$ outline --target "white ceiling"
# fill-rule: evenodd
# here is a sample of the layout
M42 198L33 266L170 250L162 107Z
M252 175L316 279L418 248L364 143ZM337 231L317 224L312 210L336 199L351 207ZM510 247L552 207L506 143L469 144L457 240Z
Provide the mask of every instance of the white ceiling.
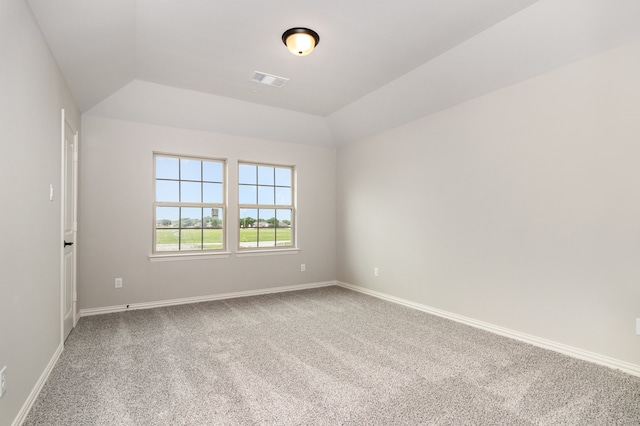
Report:
M282 124L296 120L302 123L293 133L283 136L274 129L272 138L298 142L306 124L323 122L315 143L330 144L349 141L422 116L619 44L640 34L640 2L636 0L372 0L273 1L243 0L29 0L30 6L81 110L121 118L138 114L137 120L216 131L222 128L211 124L212 115L196 110L204 105L230 117L220 122L246 119L247 115L274 116L274 107L281 112ZM294 26L308 26L320 34L320 43L312 54L303 58L291 55L281 41L281 33ZM254 70L289 78L287 85L280 89L249 82ZM164 99L181 99L182 111L157 110ZM270 124L257 121L254 133L259 134ZM189 123L180 122L181 113Z

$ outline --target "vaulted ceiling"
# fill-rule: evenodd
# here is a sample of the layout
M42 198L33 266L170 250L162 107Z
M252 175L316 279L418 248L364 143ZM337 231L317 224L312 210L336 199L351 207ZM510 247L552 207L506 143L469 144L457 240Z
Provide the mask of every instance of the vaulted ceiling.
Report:
M239 132L222 124L255 120L257 133L286 141L304 138L305 130L319 128L306 142L330 145L349 141L401 124L579 59L640 35L640 3L636 0L385 0L264 1L252 0L28 0L32 10L82 112L209 130ZM280 40L285 29L304 25L320 33L320 43L311 55L303 57L292 56ZM255 70L291 79L283 88L268 87L249 81ZM288 136L279 135L277 127L287 122L300 122L298 130L291 124ZM206 109L228 117L210 129L212 117ZM171 110L177 102L181 109Z

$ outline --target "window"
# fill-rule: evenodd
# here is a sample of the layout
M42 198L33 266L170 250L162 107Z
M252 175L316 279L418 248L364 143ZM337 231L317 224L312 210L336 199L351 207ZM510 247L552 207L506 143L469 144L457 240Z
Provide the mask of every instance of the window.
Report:
M154 253L225 250L225 228L224 224L225 204L224 170L226 163L222 160L182 157L154 153L155 173L154 231Z
M239 163L238 184L239 216L239 249L261 249L289 247L293 247L295 238L294 213L293 167L244 163Z

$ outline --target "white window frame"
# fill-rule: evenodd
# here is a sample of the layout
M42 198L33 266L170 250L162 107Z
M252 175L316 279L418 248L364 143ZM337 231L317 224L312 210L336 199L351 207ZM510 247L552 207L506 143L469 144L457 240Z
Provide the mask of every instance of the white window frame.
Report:
M238 180L237 184L238 204L236 215L238 221L237 228L237 245L238 255L253 253L262 253L266 254L270 253L277 254L277 252L298 251L297 244L297 232L296 221L297 217L296 204L296 166L288 165L250 161L238 161L237 172ZM289 169L291 174L290 180L291 204L244 204L240 203L240 187L247 184L240 183L240 168L242 165L260 167L269 167L274 168L274 173L276 168L285 169ZM276 210L281 209L290 210L290 245L277 245L277 241L275 246L259 246L259 226L257 230L258 234L258 239L256 247L241 246L241 213L243 209L251 209L259 211L261 209ZM275 188L282 188L287 186L276 185L275 178L273 185L261 185L256 178L256 188L263 186L267 186ZM278 227L276 227L276 236Z
M152 253L151 257L155 257L160 258L164 257L187 256L202 256L220 254L227 254L226 250L227 246L227 226L228 220L227 197L227 159L183 155L160 152L153 152L153 220L152 224L153 230ZM220 248L180 249L180 234L183 229L181 225L181 218L178 219L179 227L169 229L179 229L178 241L179 249L170 251L168 250L157 250L156 238L157 222L158 218L156 217L157 207L171 207L186 208L191 207L207 209L220 209L222 212L222 244ZM181 182L219 183L222 187L222 203L188 202L177 202L157 201L156 196L156 185L159 180L178 182L178 187L181 188ZM222 164L222 182L206 181L201 174L200 181L187 179L183 179L180 174L177 179L158 179L157 176L156 166L158 157L172 158L180 160L192 160L204 162L213 162ZM205 230L203 223L200 229Z

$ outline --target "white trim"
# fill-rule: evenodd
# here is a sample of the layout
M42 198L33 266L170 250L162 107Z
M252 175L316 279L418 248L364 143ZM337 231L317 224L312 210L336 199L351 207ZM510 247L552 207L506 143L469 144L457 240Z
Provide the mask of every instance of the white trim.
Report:
M73 195L73 229L74 242L73 251L73 277L72 300L72 308L73 312L72 325L72 329L75 327L79 319L77 310L77 274L78 262L77 258L78 248L78 208L79 156L79 145L80 141L79 136L79 132L75 126L65 117L65 123L67 123L72 131L74 140L73 143Z
M45 369L36 383L34 387L15 418L11 426L20 426L25 420L48 378L56 364L63 351L63 344L60 343Z
M232 252L217 252L195 253L190 253L182 252L184 253L160 254L150 254L148 257L151 262L166 261L198 260L206 259L225 258L229 258Z
M640 365L634 364L553 341L481 321L403 299L380 292L362 287L338 281L336 281L336 285L401 305L451 320L496 334L507 337L542 348L558 352L579 359L622 371L629 374L640 377Z
M60 197L61 219L60 223L61 229L61 234L60 245L61 249L60 256L60 280L61 290L60 297L61 321L60 330L61 342L63 345L66 337L64 333L65 305L65 255L65 247L62 243L66 239L65 230L65 225L66 217L65 213L66 205L66 198L70 196L73 197L73 239L74 245L72 249L73 264L72 279L73 284L72 291L72 330L79 319L77 308L77 247L78 191L78 165L79 133L74 123L69 120L63 107L61 110L61 168ZM66 128L67 124L73 135L73 160L72 168L73 172L72 193L67 195L66 176L67 167L66 148Z
M60 174L60 193L59 197L60 201L60 237L59 241L60 253L60 328L60 344L62 345L65 339L64 332L64 314L65 274L65 259L64 246L62 243L65 238L65 204L64 202L66 193L65 182L65 121L65 109L61 108L61 141Z
M296 254L300 252L300 248L287 248L285 249L274 249L252 250L243 250L236 253L236 257L249 257L254 256L275 255L279 255Z
M79 312L81 317L135 310L146 309L212 301L252 296L293 291L332 286L337 285L335 281L323 282L288 286L275 287L264 289L251 290L210 295L184 298L151 302L137 303L126 305L114 306L97 308L83 309Z

